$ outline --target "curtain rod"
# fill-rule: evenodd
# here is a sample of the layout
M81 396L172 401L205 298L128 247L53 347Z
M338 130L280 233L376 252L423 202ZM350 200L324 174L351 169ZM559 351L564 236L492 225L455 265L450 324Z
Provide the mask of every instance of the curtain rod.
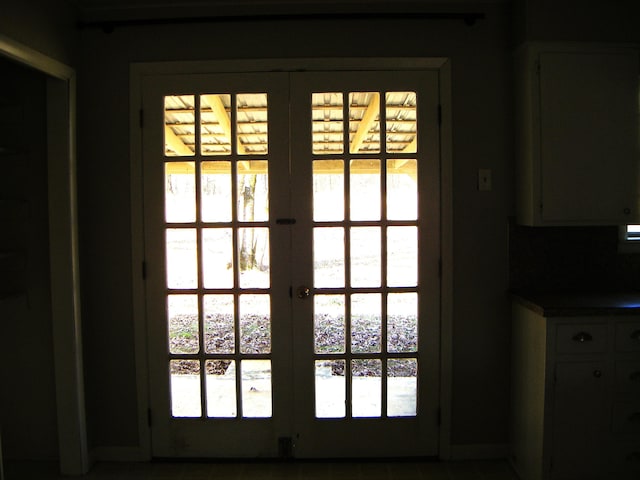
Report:
M178 25L185 24L210 23L253 22L260 21L287 21L310 20L375 20L379 19L404 20L462 20L466 25L471 26L475 24L477 20L485 19L485 14L476 12L460 13L438 13L416 12L409 13L387 12L373 12L371 13L323 13L271 14L228 15L214 16L134 19L78 22L78 28L83 29L101 29L106 33L112 33L116 28L146 26Z

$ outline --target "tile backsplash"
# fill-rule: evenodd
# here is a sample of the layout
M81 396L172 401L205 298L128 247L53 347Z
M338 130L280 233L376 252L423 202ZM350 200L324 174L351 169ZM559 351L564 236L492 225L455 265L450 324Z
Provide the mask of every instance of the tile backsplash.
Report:
M640 291L640 253L622 253L618 251L618 226L596 227L529 227L517 225L514 218L509 220L509 284L512 291L534 290L553 291Z

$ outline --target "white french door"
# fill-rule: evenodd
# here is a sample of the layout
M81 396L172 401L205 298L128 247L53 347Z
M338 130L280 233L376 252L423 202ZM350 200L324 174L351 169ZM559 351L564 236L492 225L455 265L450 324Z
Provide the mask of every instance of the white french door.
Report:
M143 144L146 289L152 444L152 454L165 457L361 457L433 455L437 453L439 380L439 177L438 87L436 71L275 73L148 76L143 85Z

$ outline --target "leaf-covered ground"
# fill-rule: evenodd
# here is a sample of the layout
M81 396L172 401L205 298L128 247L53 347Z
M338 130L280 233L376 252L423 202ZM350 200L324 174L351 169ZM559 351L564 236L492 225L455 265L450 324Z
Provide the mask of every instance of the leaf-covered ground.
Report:
M381 322L373 318L365 317L354 318L350 327L350 341L346 341L347 333L343 318L325 314L316 316L314 327L315 337L315 354L342 354L347 349L356 354L372 354L370 358L354 361L352 367L354 376L381 376L381 363L374 358L382 351L383 343ZM203 342L204 352L213 357L217 354L234 354L238 347L243 354L271 353L271 336L268 318L258 315L244 315L239 323L238 339L232 315L206 315L204 321ZM197 316L186 314L177 314L172 316L169 325L169 342L170 352L174 354L197 354L200 350L200 339ZM417 327L414 317L394 316L388 319L386 337L386 349L392 357L394 353L415 352L417 348ZM388 361L388 376L416 376L416 361L398 359ZM197 373L200 369L198 360L174 360L171 364L171 373ZM206 360L205 367L208 374L223 374L230 364L230 360L224 359ZM344 361L327 359L326 366L330 366L333 375L343 375L345 367Z

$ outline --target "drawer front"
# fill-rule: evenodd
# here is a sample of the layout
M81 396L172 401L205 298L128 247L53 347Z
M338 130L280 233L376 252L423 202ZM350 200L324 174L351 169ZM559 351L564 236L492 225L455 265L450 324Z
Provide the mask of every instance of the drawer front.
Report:
M616 362L616 391L620 393L633 393L640 394L640 361L624 361L620 360Z
M556 352L561 353L575 354L582 353L598 353L605 352L607 348L607 324L559 324L556 330Z
M640 401L619 401L615 403L613 413L613 431L616 433L627 433L640 434Z
M578 402L583 406L594 400L594 396L597 392L603 394L609 382L609 373L604 362L557 362L555 372L555 390L558 392L565 392L575 397L572 403Z
M640 322L636 321L634 322L620 322L616 324L616 350L620 352L630 352L635 351L640 352Z

